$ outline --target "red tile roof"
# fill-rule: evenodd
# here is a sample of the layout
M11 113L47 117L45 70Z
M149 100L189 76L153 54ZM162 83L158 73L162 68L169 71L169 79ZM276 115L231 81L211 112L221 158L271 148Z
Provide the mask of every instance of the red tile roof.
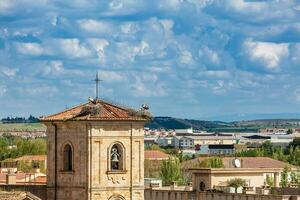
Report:
M45 155L24 155L26 156L19 157L13 160L18 161L43 161L47 160L47 156Z
M289 166L293 168L296 167L287 163L280 161L267 157L240 157L242 158L238 158L241 162L241 168L276 168L283 169L285 166ZM210 157L200 157L195 159L183 162L183 168L197 168L197 164L206 159ZM224 168L234 168L233 161L234 157L222 157L223 165L224 163Z
M171 156L161 151L155 150L148 150L144 152L144 158L150 160L165 160L169 158Z
M39 173L28 173L18 172L20 173L15 173L16 177L16 183L17 185L32 184L46 184L47 180L47 176L43 174ZM7 173L0 173L0 184L6 184L6 177Z
M41 200L40 198L36 196L29 192L21 191L0 191L0 199L3 200L28 200L26 199L35 200Z
M82 104L66 110L62 112L44 117L41 118L41 121L54 121L77 120L81 120L102 121L118 120L127 121L148 121L150 118L150 114L148 111L144 110L137 111L133 109L118 106L112 103L109 103L99 99L92 101L87 102L89 103Z

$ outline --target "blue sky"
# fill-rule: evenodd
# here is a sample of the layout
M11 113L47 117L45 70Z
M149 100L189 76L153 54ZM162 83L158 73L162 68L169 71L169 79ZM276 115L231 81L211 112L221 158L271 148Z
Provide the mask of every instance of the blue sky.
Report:
M94 85L92 81L97 70L104 81L101 85L101 97L134 107L138 107L145 102L149 104L154 115L172 116L201 119L223 115L261 113L292 113L300 110L300 0L267 0L263 1L229 0L113 0L109 1L87 0L0 0L0 116L14 115L25 116L32 114L39 116L63 110L67 106L72 106L86 101L89 96L94 96Z

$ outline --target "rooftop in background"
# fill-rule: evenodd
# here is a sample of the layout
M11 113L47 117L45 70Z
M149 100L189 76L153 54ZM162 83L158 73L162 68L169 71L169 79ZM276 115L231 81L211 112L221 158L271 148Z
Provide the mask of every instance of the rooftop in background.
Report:
M13 160L18 161L43 161L47 160L47 156L45 155L24 155L26 156L19 157Z
M264 169L273 168L282 169L286 166L289 166L296 169L296 167L287 163L270 158L266 157L240 157L242 158L237 158L239 159L241 163L241 167L240 168L254 169L261 168L259 169ZM210 157L200 157L192 160L186 161L183 164L183 168L187 169L190 168L198 168L197 164L206 159ZM233 164L233 159L236 159L233 157L221 157L224 165L225 170L226 168L235 168Z
M135 110L130 108L126 108L121 106L98 99L94 100L91 100L87 103L79 105L61 112L48 116L40 118L42 122L51 121L79 120L86 121L84 120L95 121L120 121L118 120L125 121L147 121L151 118L150 114L147 110L142 108L139 110Z
M170 155L167 154L161 151L157 150L146 150L144 153L144 155L145 159L152 160L164 160L169 159Z
M15 173L16 179L16 185L28 185L32 184L37 185L42 185L46 184L47 180L46 174L40 173ZM0 173L0 183L1 185L5 185L6 183L6 177L7 173Z
M5 200L41 200L41 199L34 195L29 192L19 191L8 192L6 191L0 191L0 199Z

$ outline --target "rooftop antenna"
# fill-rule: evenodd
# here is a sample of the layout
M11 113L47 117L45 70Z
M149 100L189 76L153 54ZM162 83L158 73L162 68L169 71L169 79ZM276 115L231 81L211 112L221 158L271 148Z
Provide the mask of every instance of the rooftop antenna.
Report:
M96 101L98 99L99 89L98 85L100 84L98 83L104 80L99 79L98 72L96 72L96 78L94 80L96 84Z

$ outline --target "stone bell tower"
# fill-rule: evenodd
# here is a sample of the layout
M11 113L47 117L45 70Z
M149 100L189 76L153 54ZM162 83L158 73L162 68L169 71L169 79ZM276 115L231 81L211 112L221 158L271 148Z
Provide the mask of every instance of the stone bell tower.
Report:
M48 152L47 157L48 166L47 173L47 192L48 200L144 200L144 125L150 118L147 105L139 110L135 110L122 107L96 98L96 100L90 99L89 102L66 110L62 112L42 118L41 120L47 127L47 148Z

